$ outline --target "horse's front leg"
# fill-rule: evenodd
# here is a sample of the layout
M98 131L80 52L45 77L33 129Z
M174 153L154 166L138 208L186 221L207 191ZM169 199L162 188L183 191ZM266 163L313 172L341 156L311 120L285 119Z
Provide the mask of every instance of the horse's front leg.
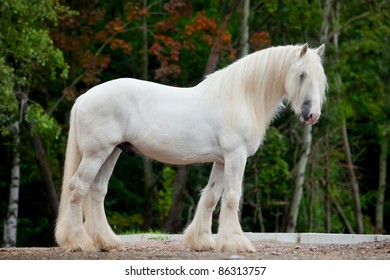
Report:
M221 196L224 185L224 167L222 164L214 163L208 183L206 187L203 191L197 207L196 213L192 222L189 227L185 230L184 237L185 246L197 251L212 250L215 246L215 242L212 236L211 228L213 211Z
M224 171L225 179L225 189L222 198L222 202L219 220L219 225L217 239L216 250L220 252L228 252L232 253L239 252L252 252L256 250L248 239L244 235L240 225L238 216L240 196L241 198L243 175L247 157L245 152L239 150L225 155L225 167Z

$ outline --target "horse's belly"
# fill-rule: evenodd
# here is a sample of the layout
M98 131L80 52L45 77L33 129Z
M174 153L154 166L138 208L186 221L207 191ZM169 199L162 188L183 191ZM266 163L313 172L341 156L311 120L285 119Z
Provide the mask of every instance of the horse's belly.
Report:
M181 144L176 145L173 143L165 143L162 141L157 141L152 143L133 144L135 148L135 150L152 159L165 163L179 165L196 163L217 162L223 162L223 158L222 153L218 147L209 146L205 147L197 147L190 145L179 145Z

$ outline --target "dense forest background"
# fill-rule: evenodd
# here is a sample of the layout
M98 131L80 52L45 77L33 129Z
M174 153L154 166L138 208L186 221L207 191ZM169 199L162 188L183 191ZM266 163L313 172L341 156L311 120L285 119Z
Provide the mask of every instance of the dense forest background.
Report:
M275 1L247 0L190 1L178 0L120 0L116 1L96 0L59 1L51 0L2 0L0 6L0 154L0 216L4 223L0 223L0 231L4 233L3 246L49 246L54 244L53 231L59 199L70 109L76 98L96 84L120 77L132 77L175 86L193 86L202 80L206 74L225 66L242 56L271 46L308 43L313 48L325 43L324 67L328 78L329 88L320 123L312 127L305 126L286 108L268 130L265 143L248 162L245 173L241 220L244 232L286 232L385 233L390 231L390 205L387 173L390 108L390 0L360 0L352 1L330 0ZM181 233L193 216L201 189L206 185L211 166L207 164L190 166L170 166L148 160L138 155L131 158L122 153L110 182L105 204L109 222L116 233L156 230ZM218 220L218 208L214 218Z

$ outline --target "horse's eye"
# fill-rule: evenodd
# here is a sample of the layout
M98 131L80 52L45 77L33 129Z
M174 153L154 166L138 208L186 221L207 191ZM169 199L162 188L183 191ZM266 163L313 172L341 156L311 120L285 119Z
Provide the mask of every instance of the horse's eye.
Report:
M302 72L299 77L301 83L302 81L303 83L304 78L305 80L306 74L305 72Z

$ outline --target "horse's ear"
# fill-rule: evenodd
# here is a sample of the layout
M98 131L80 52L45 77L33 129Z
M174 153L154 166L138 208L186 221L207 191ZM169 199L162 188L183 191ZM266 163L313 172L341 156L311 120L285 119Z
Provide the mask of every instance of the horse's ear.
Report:
M316 50L319 56L322 56L324 52L325 48L325 44L323 44Z
M308 43L305 43L302 47L300 54L300 57L303 57L307 51L308 49Z

